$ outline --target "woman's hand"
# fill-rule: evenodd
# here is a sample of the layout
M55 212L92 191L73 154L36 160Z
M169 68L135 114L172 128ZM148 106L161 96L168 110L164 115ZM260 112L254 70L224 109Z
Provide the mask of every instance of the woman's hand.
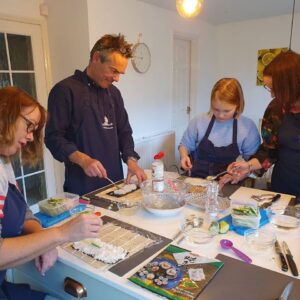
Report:
M182 156L180 162L182 170L183 168L186 172L187 171L192 169L192 164L189 156Z
M92 213L88 213L86 214L81 214L73 219L65 223L60 226L61 233L63 236L63 240L70 242L73 242L88 238L95 238L99 237L99 230L103 223L101 218Z
M227 171L232 178L230 181L226 181L229 182L230 182L234 184L238 183L240 181L245 178L250 174L252 170L251 165L249 162L245 161L240 161L238 162L234 162L230 164L227 168ZM227 180L229 179L228 177Z
M46 272L47 271L54 265L56 261L58 256L58 252L56 248L53 248L47 252L35 258L35 265L39 272L44 276Z

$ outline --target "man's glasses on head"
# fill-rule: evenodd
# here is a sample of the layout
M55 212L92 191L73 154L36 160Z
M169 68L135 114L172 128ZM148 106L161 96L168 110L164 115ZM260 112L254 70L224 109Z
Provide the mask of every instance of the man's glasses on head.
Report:
M36 124L32 122L28 119L22 115L19 116L25 121L27 128L27 133L31 133L37 129L38 128L38 124Z

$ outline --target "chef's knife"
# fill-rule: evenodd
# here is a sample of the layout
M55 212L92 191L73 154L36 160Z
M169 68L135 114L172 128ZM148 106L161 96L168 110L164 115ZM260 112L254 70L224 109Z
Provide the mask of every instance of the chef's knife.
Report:
M293 287L293 281L290 281L285 287L278 300L288 300L290 294Z
M277 194L271 199L272 200L261 205L261 208L265 208L264 209L270 206L275 202L280 199L281 195L282 194Z
M283 241L283 244L282 242L283 249L286 255L286 257L288 261L288 263L290 267L291 271L294 276L298 276L298 271L297 267L290 250L289 249L287 243Z
M275 246L275 250L278 255L279 255L281 262L281 267L282 271L287 272L288 270L288 266L285 258L278 241L276 239Z

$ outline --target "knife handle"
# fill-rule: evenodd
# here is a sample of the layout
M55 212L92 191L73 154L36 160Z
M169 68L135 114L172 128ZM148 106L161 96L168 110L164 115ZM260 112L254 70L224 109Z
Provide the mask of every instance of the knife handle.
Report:
M283 254L284 253L279 253L280 258L281 262L281 267L282 271L287 272L288 270L288 266L285 258Z
M292 255L288 254L286 254L286 257L288 261L288 263L290 267L291 271L294 276L298 276L298 270Z
M276 194L272 199L271 203L272 202L273 203L280 199L281 198L281 194Z

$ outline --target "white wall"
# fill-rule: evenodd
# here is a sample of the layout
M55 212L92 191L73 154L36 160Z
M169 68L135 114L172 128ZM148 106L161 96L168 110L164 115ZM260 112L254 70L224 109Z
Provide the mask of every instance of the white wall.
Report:
M289 47L291 16L277 17L241 22L224 25L218 27L218 58L218 70L217 75L219 78L227 76L235 77L240 80L243 88L246 102L245 114L252 118L257 124L270 100L270 95L262 86L256 86L257 54L258 49ZM300 53L300 14L295 15L293 36L292 43L292 49Z
M84 69L88 63L89 44L88 25L88 18L86 1L82 0L44 0L44 2L48 8L48 15L47 19L49 42L51 66L53 78L53 84L73 74L75 69Z
M0 0L0 13L6 15L8 15L16 17L31 18L41 18L40 16L39 5L41 1L42 0Z

